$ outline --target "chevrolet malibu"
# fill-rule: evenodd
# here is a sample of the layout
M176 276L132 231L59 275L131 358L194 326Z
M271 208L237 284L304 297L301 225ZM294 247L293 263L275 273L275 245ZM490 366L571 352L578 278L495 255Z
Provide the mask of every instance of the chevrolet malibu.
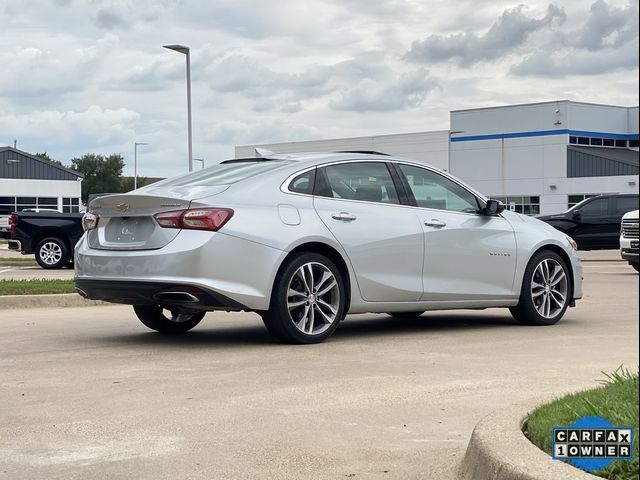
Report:
M209 168L167 180L124 194L94 199L84 219L85 234L75 249L75 282L78 292L87 298L132 305L139 320L150 329L169 334L186 332L198 324L208 310L257 311L272 336L289 343L318 343L329 337L348 313L384 313L401 318L417 317L429 310L508 308L518 323L538 325L556 324L581 295L582 270L573 239L534 218L506 211L500 202L485 197L449 174L419 162L372 152L346 152L285 155L268 154L255 158L228 160Z

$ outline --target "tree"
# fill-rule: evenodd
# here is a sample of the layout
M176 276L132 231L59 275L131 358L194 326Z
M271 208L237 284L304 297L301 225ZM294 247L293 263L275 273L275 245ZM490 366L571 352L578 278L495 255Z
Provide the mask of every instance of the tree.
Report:
M134 177L122 177L121 180L122 192L128 192L134 190ZM137 187L140 188L147 185L148 181L147 177L142 177L138 176L137 181Z
M124 191L121 179L124 162L122 155L118 154L113 154L106 156L89 153L77 158L72 158L72 168L80 173L84 176L82 183L82 200L86 203L89 194L98 193L118 193Z
M47 153L48 152L42 152L40 153L35 153L34 156L60 166L65 166L60 161L52 159Z

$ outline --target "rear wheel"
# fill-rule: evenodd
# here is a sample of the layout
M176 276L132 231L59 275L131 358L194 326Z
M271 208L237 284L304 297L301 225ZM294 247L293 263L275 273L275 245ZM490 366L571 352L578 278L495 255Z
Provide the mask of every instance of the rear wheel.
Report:
M568 308L571 289L570 279L566 263L557 253L549 251L540 251L533 256L525 271L518 306L510 308L511 313L518 322L530 325L551 325L557 323L562 317Z
M206 312L186 313L180 313L165 309L159 306L134 306L134 311L141 322L150 329L166 334L178 334L186 332L196 326L205 316Z
M65 242L59 238L55 237L49 237L40 241L35 248L35 256L36 260L41 267L45 269L58 269L63 267L68 262L69 258L68 249Z
M396 318L403 319L412 319L420 317L426 311L413 311L411 312L390 312L386 314L388 315Z
M273 336L288 343L305 344L322 342L332 334L345 315L346 299L344 283L337 267L325 256L314 253L301 253L289 259L275 279L269 310L261 314L266 327Z

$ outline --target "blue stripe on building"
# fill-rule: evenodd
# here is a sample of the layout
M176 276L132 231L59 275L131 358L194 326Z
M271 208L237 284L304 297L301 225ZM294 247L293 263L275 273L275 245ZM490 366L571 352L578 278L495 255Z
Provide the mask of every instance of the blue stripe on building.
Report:
M451 142L471 141L516 138L535 137L557 135L566 135L590 137L599 137L623 140L638 140L639 134L625 134L604 132L584 131L565 129L559 130L547 130L523 132L519 132L495 134L465 136L451 137Z

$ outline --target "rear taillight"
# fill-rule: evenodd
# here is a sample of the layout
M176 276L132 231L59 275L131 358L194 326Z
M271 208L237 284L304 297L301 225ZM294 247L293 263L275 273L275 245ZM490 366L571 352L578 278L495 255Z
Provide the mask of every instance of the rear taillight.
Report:
M91 213L85 213L85 214L82 219L82 225L84 230L87 231L97 228L99 221L99 216L96 215Z
M196 230L218 231L233 216L234 212L232 209L224 208L205 208L201 209L195 209L175 211L159 213L153 216L160 227L167 228L172 228Z
M11 214L9 217L9 221L10 233L13 237L13 235L16 229L17 219L18 221L18 217L16 214Z

